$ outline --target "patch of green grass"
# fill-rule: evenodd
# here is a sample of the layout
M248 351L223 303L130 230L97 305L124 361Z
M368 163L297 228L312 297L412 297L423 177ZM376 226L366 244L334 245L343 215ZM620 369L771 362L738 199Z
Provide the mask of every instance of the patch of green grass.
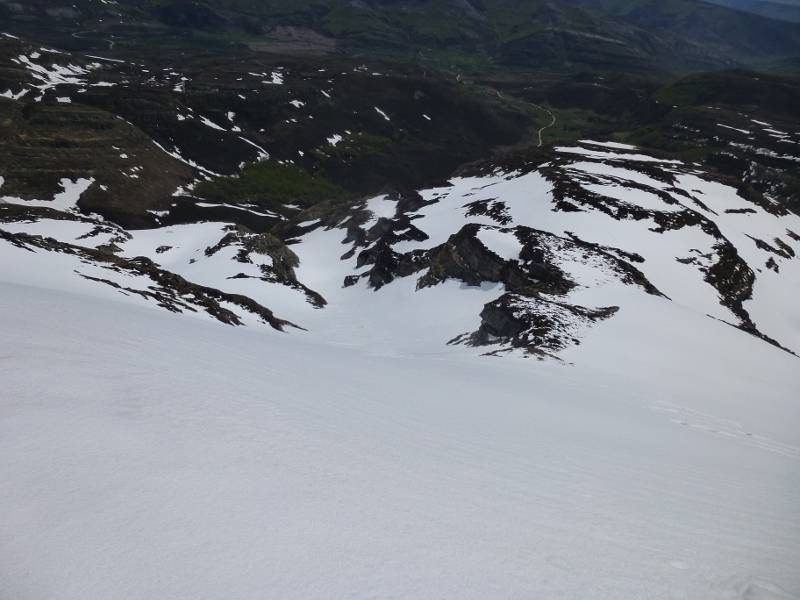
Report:
M282 212L286 204L292 204L307 208L321 202L345 200L349 197L349 193L339 186L321 177L315 176L296 166L281 164L271 161L263 161L245 166L238 176L222 176L198 184L195 189L196 195L209 200L231 204L252 203L277 212Z
M717 105L721 104L742 107L748 105L752 107L782 113L796 117L798 104L797 99L800 92L800 81L789 79L785 79L771 75L741 70L732 70L719 72L691 75L659 90L657 99L666 104L683 108L710 104Z
M664 88L658 92L657 99L661 102L668 105L680 107L690 107L698 104L711 95L711 91L705 79L701 77L693 76L695 77L689 77L673 85Z
M592 136L607 137L616 129L616 124L612 119L606 118L592 111L572 108L570 109L552 109L557 119L555 125L546 129L543 133L543 142L548 143L572 141ZM540 111L540 122L544 125L550 122L550 117Z
M668 153L686 162L704 162L708 155L720 149L719 147L706 145L700 146L696 145L689 140L684 140L671 135L669 129L665 130L663 125L650 125L628 133L621 137L621 141L645 148L649 148Z

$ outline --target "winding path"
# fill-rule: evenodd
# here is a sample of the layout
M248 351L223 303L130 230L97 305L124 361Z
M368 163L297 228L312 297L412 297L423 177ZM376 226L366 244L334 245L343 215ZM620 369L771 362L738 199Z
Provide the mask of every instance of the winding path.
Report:
M531 103L532 106L547 113L551 118L551 122L543 127L537 131L538 141L537 147L541 147L543 144L543 132L548 129L553 127L557 122L557 117L553 112L546 108L542 106L535 104ZM499 99L503 99L503 97L499 90L494 89L495 93Z
M539 129L537 133L538 137L538 143L537 147L541 147L543 144L543 132L548 129L554 127L557 121L557 118L553 112L548 109L538 105L533 104L535 107L548 113L551 118L551 122L547 125Z

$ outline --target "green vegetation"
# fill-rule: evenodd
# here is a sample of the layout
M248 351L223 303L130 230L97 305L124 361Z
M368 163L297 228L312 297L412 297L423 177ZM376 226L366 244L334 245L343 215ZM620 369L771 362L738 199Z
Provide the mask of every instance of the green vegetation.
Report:
M321 202L332 200L345 200L350 196L346 190L323 178L315 176L300 168L267 160L245 166L238 176L223 176L198 184L194 190L197 195L206 199L228 204L252 203L277 212L283 212L287 203L306 208Z
M316 157L322 160L326 160L331 157L346 161L358 157L379 156L385 154L392 141L387 137L380 135L364 132L360 132L353 135L346 135L341 142L334 146L328 145L312 150L312 154Z
M606 137L618 127L616 121L601 116L592 111L580 109L571 108L569 109L552 109L557 117L556 124L543 132L543 138L546 143L573 141L592 136ZM544 126L549 123L549 118L545 115L541 121Z
M795 114L800 90L800 82L765 74L739 70L717 72L692 75L660 90L656 97L662 103L683 108L711 104L716 104L757 107L761 110L768 110L789 115Z
M624 136L623 142L647 148L655 148L673 154L683 160L691 162L698 161L704 161L707 155L717 150L716 146L711 146L706 143L699 147L696 141L690 138L684 139L676 137L669 128L665 128L662 123L641 128Z

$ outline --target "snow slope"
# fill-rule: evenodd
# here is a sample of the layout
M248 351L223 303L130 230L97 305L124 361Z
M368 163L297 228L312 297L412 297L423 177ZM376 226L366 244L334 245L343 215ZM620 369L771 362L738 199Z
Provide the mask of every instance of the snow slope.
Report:
M130 231L79 210L75 203L94 182L64 180L64 193L50 201L4 197L0 225L0 600L337 598L783 599L800 597L800 375L800 322L794 301L800 280L800 219L795 215L749 202L691 166L641 155L636 148L586 142L554 153L551 163L462 175L412 201L383 195L368 200L347 218L299 214L284 242L225 223L206 222ZM485 308L513 296L511 317L531 319L533 330L552 328L559 342L534 358L492 334L486 347L460 343L486 326ZM580 311L615 307L601 319ZM503 358L481 356L499 346ZM723 282L709 275L722 266Z
M410 210L384 194L365 202L368 218L358 226L365 237L360 243L347 242L348 220L334 227L317 218L302 222L289 248L297 258L296 285L271 276L274 258L250 249L247 236L228 223L196 223L129 232L85 216L81 222L37 217L0 224L4 231L51 237L66 243L95 248L114 240L121 257L145 256L160 267L196 283L249 297L307 330L309 335L324 342L392 353L424 355L458 350L444 347L452 340L480 329L482 307L501 298L509 291L503 281L485 280L476 286L452 276L434 285L420 286L426 268L421 264L412 275L397 273L376 292L364 279L377 267L375 258L362 259L381 246L400 258L422 253L429 259L465 226L476 226L476 242L510 266L523 263L524 238L534 229L548 264L561 270L574 287L567 293L543 296L548 300L580 307L620 307L615 317L593 324L530 296L519 299L528 314L550 311L563 325L564 346L571 346L624 315L648 329L654 319L683 320L686 312L756 331L791 351L800 352L800 325L794 300L800 281L800 217L746 201L731 187L709 180L693 166L655 159L645 161L624 149L607 148L599 159L583 148L562 148L553 162L528 171L503 170L454 178L444 187L420 191L423 205ZM59 262L76 264L53 273L35 265L51 258L3 244L0 249L7 281L37 285L58 285L63 289L97 294L102 283L81 276L123 282L116 267L91 265L78 257L58 257ZM657 300L627 279L622 264L636 271L663 296ZM5 198L8 203L48 207L49 202ZM307 300L309 290L324 298L325 308ZM601 340L614 339L609 333L597 332ZM120 291L102 290L101 295L119 295ZM346 277L361 279L343 287ZM716 282L708 279L719 266ZM558 208L564 202L573 206L568 210ZM149 286L149 278L134 277ZM569 357L581 361L580 352Z
M2 402L0 410L0 597L20 600L110 598L142 599L371 598L796 598L800 592L800 517L796 502L800 489L796 358L727 326L720 326L711 342L700 332L686 345L691 327L714 322L690 317L683 331L659 331L658 351L642 352L624 375L615 359L632 337L643 337L618 320L619 347L585 347L599 363L574 366L516 358L480 359L465 356L387 357L261 329L228 327L108 300L3 283L0 288Z

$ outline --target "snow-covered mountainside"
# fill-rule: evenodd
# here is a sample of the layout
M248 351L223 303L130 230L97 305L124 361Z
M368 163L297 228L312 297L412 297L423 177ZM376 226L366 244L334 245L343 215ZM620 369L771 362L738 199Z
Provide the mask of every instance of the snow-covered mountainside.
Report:
M74 205L93 181L64 179L64 191L51 200L30 201L3 196L5 212L0 213L4 280L150 303L178 312L201 312L228 323L265 322L278 329L336 344L416 353L445 352L446 344L471 346L488 353L518 348L537 355L580 357L572 348L588 336L613 336L613 320L629 318L675 326L687 310L715 329L734 326L792 354L800 352L800 335L793 292L800 284L800 218L775 204L757 205L737 195L735 189L709 179L697 167L642 154L632 147L589 141L574 147L556 147L550 160L541 164L521 161L516 166L476 165L444 186L413 193L376 196L343 214L340 206L310 209L310 220L287 222L286 243L269 233L257 234L231 223L205 222L129 231L97 217L80 214Z
M545 598L784 599L800 597L800 311L800 217L785 200L793 190L786 165L798 161L798 134L741 112L752 131L713 122L732 138L731 161L749 166L744 184L712 166L605 139L509 148L462 167L428 185L386 185L382 193L357 194L367 178L345 189L347 169L388 168L385 146L407 144L396 168L414 172L410 151L468 139L461 161L508 141L494 132L448 137L448 130L487 108L451 98L426 79L356 68L328 73L242 62L224 71L229 82L193 81L214 74L66 54L8 38L10 66L0 67L0 127L14 127L0 149L0 600L351 598ZM407 93L410 110L375 100L383 79Z
M622 311L586 339L573 367L553 361L477 358L449 353L430 343L426 355L387 351L387 344L353 348L301 336L200 321L90 295L105 288L84 286L79 293L2 282L0 288L2 409L0 413L0 539L0 597L20 599L153 598L488 598L795 598L800 587L796 567L800 554L798 512L797 358L748 335L655 296L642 295L640 307L659 316L648 322ZM470 292L452 283L437 293L438 305ZM53 278L70 267L65 258L49 264ZM354 342L380 335L350 329ZM419 326L394 344L411 345Z
M93 182L65 180L63 194L34 202L5 197L0 214L0 277L4 347L0 368L4 391L0 441L5 487L0 503L0 592L8 598L231 598L292 597L793 598L800 592L795 566L800 558L798 405L800 329L792 294L799 288L800 219L773 206L752 204L689 165L659 159L617 145L590 142L556 149L547 163L476 167L440 187L415 194L374 196L350 214L326 213L291 226L288 243L226 223L208 222L130 231L74 209L75 201Z

